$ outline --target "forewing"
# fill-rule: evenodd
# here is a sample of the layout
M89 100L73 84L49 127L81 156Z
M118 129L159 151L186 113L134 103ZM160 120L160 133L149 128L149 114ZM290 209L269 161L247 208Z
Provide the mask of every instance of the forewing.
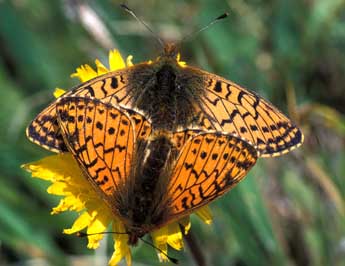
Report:
M167 189L168 197L168 206L170 211L170 215L177 217L181 217L200 207L205 205L219 197L228 191L240 181L241 181L256 162L257 158L257 152L253 146L247 142L231 134L215 133L200 133L187 141L183 147L179 156Z
M84 171L87 178L104 199L109 203L109 196L114 195L126 181L128 177L135 144L134 127L128 115L121 110L109 104L106 104L96 99L76 97L65 97L58 100L56 106L58 122L68 149L72 154Z
M270 103L259 96L231 82L214 75L204 72L202 72L205 77L205 92L202 93L197 108L201 110L200 123L203 128L235 133L253 143L257 147L261 157L266 157L277 156L288 152L301 145L303 141L303 134L289 119Z
M64 142L60 129L58 125L56 114L56 103L50 105L41 112L36 117L29 125L26 129L26 134L29 140L38 145L48 150L55 152L63 152L68 150Z
M105 103L111 103L117 105L121 104L124 106L130 107L130 92L128 88L128 73L129 69L124 70L115 71L95 78L78 86L70 91L65 93L62 97L86 97L88 98L93 97L101 100ZM53 152L62 152L67 150L67 149L57 123L56 106L56 100L36 116L36 117L29 125L26 130L27 137L33 142Z

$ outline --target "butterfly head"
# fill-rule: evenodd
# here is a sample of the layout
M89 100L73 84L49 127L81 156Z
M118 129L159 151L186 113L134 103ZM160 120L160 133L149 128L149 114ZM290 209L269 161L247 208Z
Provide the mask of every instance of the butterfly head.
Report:
M172 58L176 58L176 57L178 53L178 45L175 43L166 43L164 46L163 56L165 57Z
M135 246L137 243L139 239L140 239L152 230L151 228L145 228L145 225L142 225L137 227L132 227L128 229L127 228L128 236L128 244L132 246Z
M171 67L175 66L176 68L180 67L184 67L186 66L186 62L180 60L180 55L179 50L181 46L181 42L174 43L170 42L166 42L168 43L164 43L163 50L162 54L157 58L157 61L161 63L161 65L168 65Z
M138 241L141 236L140 236L134 232L130 232L128 235L128 245L132 246L136 246L137 245Z

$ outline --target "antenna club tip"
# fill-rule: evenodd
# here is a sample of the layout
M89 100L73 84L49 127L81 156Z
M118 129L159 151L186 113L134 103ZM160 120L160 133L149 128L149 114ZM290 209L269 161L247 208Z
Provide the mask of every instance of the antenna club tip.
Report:
M225 18L229 16L229 13L227 12L223 14L216 18L216 20L220 20Z
M76 235L78 237L85 237L88 235L85 233L81 232L77 232Z
M174 258L173 258L169 256L168 259L169 257L169 261L175 264L179 264L179 263L178 259Z
M126 4L122 3L121 5L120 3L120 7L128 11L132 11L130 9Z

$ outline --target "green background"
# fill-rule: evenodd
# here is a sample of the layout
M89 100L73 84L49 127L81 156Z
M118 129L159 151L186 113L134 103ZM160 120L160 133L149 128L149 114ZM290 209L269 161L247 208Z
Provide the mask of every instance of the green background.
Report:
M345 265L345 225L344 221L345 171L345 2L340 0L295 0L243 1L239 0L149 1L132 0L125 2L160 35L167 40L176 40L206 24L224 12L229 12L231 17L213 26L182 45L182 59L188 63L220 75L255 91L272 102L291 117L302 129L305 135L305 143L301 148L281 158L261 159L244 181L224 197L212 204L214 224L210 227L193 218L192 232L208 265L232 265L236 266L263 265ZM98 265L104 265L112 252L111 240L95 253L87 250L85 240L61 234L62 229L71 226L75 214L50 215L50 210L59 199L44 192L49 183L31 178L20 167L22 163L33 161L50 154L26 139L25 128L31 119L53 99L52 93L55 87L70 88L79 82L68 77L81 63L93 64L95 57L106 63L109 48L118 48L124 56L133 54L135 63L155 58L162 52L159 44L147 31L113 1L89 1L1 0L0 5L0 239L0 265ZM147 245L141 244L133 249L134 265L159 265L155 251ZM184 265L197 265L187 247L186 252L170 253Z

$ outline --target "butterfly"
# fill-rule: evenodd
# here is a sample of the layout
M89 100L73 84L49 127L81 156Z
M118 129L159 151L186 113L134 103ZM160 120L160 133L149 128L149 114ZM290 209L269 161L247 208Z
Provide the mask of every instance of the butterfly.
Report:
M134 245L144 235L169 223L177 220L221 196L241 181L256 162L258 155L257 150L248 142L230 133L186 129L173 132L168 136L166 131L154 131L150 120L138 112L121 108L94 98L74 97L61 97L55 104L56 108L57 121L68 150L79 164L87 179L110 209L114 215L122 221L129 236L129 244Z
M202 70L198 68L180 64L177 54L177 45L167 44L164 49L164 53L153 62L140 63L122 70L114 71L95 78L80 85L65 94L61 97L93 97L115 105L142 112L150 119L153 129L175 131L179 128L193 127L202 130L213 130L222 132L235 133L253 143L260 153L260 157L278 156L288 152L301 145L303 141L303 133L285 115L270 103L254 93L232 82L214 74ZM26 132L29 139L39 145L54 152L68 151L57 123L56 100L38 115L29 125Z

